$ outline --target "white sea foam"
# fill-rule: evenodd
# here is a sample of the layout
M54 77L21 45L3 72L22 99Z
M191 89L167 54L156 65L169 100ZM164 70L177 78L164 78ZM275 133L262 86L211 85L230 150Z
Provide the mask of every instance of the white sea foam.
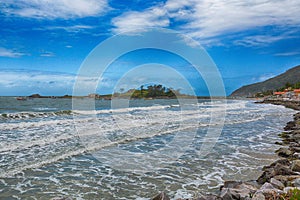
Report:
M74 111L75 118L71 120L70 115L58 115L54 117L28 118L22 120L0 121L0 150L1 154L0 163L0 177L30 177L30 170L34 169L32 173L36 174L33 183L20 185L13 185L2 178L4 187L14 189L18 192L17 196L26 198L26 192L35 187L46 187L50 194L58 194L85 199L85 194L97 194L107 198L124 199L127 194L130 199L145 198L158 190L175 190L172 196L183 197L194 194L193 191L214 191L226 179L233 179L243 176L253 177L252 171L272 161L274 148L273 142L278 132L291 115L292 111L280 107L275 111L273 106L252 104L247 101L233 101L226 105L222 101L212 102L207 102L191 105L191 109L182 110L177 106L162 106L122 108L113 110L109 109L94 111ZM148 146L151 142L169 146L168 140L176 133L184 133L195 129L199 130L191 147L193 151L189 151L174 164L170 162L165 168L143 175L132 173L124 173L117 171L102 163L97 163L87 156L82 156L89 152L112 152L121 146L131 150L134 150L158 146ZM227 113L224 130L217 144L208 157L200 158L194 153L203 140L203 136L208 126L218 126L218 112L226 107ZM211 125L210 117L213 112L216 119ZM37 174L51 174L47 179ZM113 156L113 154L102 154L102 156ZM84 194L80 191L80 187L85 189ZM143 163L143 157L138 161ZM127 160L126 154L122 159ZM157 162L161 162L159 156ZM76 123L77 132L74 123Z

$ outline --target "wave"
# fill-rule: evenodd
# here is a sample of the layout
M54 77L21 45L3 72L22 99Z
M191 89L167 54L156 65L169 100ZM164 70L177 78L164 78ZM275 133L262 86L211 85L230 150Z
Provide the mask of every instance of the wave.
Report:
M10 113L4 113L0 114L0 119L20 119L37 118L42 118L55 116L72 115L73 113L73 111L71 110L61 110L63 111L47 112L28 112Z

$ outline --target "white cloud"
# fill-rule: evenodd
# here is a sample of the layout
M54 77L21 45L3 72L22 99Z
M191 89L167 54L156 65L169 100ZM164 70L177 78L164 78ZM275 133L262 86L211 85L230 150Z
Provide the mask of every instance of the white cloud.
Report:
M155 7L138 12L132 11L123 14L113 19L112 23L115 27L114 32L120 32L130 30L134 28L161 27L170 27L180 31L195 39L202 41L209 40L214 41L213 38L231 35L250 30L269 26L276 26L279 31L288 27L300 27L300 11L299 13L300 4L300 0L280 0L282 1L268 0L245 1L239 0L221 0L217 1L205 0L187 0L183 1L179 0L168 0L164 5L159 4ZM264 43L263 37L259 38L247 38L249 46L252 42L256 46ZM265 41L270 42L274 42L285 38L273 37ZM153 12L155 10L160 12Z
M25 85L30 88L31 87L48 87L50 86L49 82L53 83L53 82L57 83L56 86L64 86L68 85L73 84L74 78L74 76L70 74L59 73L51 72L35 71L19 70L1 70L0 73L0 85L3 87L14 87L23 86Z
M39 55L42 57L53 57L56 55L52 52L44 52Z
M44 71L34 70L15 70L8 69L4 70L0 70L0 95L28 95L34 93L38 93L46 95L57 95L72 94L73 90L74 84L77 78L80 80L81 86L80 95L85 95L95 92L92 90L96 85L98 89L101 89L100 93L106 93L106 91L111 91L114 83L116 82L109 78L102 78L98 81L98 77L90 77L78 76L74 74L55 72Z
M300 55L300 52L298 51L294 51L290 52L286 52L276 53L275 56L295 56Z
M112 20L112 23L115 28L112 30L116 33L129 32L134 31L137 29L142 29L154 27L168 27L170 22L166 11L163 7L153 7L141 12L139 12L133 11L125 13L122 15L117 17Z
M257 82L261 82L269 79L275 77L275 75L273 74L265 74L260 76L252 79L254 80L252 81Z
M78 32L91 29L95 28L94 26L82 25L75 25L71 26L51 26L45 27L45 29L50 30L54 30L59 29L63 30L67 32ZM43 28L42 30L44 30Z
M262 46L267 45L271 43L286 39L290 38L289 36L281 35L277 36L269 35L257 35L253 36L249 36L242 38L244 39L234 41L235 44L238 45L249 47L250 46Z
M4 57L15 58L20 57L26 54L19 52L13 50L0 47L0 57Z
M49 19L62 18L66 19L100 15L106 12L109 7L107 1L108 0L50 0L52 1L46 0L9 0L2 4L2 9L6 14L32 18L45 18Z

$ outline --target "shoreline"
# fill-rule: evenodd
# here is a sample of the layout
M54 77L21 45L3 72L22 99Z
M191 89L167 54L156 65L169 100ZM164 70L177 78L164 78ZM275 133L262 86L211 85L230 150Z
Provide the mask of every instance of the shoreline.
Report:
M205 194L199 197L185 200L229 200L233 199L246 200L269 200L290 199L294 196L294 199L300 199L300 112L293 115L293 120L287 123L284 128L284 132L277 134L282 141L277 141L274 143L281 146L279 149L275 151L279 158L268 166L263 167L261 174L256 180L244 181L246 180L234 181L225 181L223 185L220 188L218 195L212 194ZM298 111L300 110L300 101L272 100L265 100L254 103L281 105ZM162 192L151 200L170 200L166 193ZM176 199L180 200L184 199Z

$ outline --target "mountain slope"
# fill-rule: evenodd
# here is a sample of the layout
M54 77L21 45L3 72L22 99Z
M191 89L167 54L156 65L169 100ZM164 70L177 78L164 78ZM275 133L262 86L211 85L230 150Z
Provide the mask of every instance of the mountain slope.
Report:
M298 82L300 82L300 65L286 71L286 72L275 77L269 79L265 81L248 85L242 87L234 91L230 96L233 97L250 97L259 92L263 92L269 90L275 90L282 87L288 82L292 84L294 84Z

